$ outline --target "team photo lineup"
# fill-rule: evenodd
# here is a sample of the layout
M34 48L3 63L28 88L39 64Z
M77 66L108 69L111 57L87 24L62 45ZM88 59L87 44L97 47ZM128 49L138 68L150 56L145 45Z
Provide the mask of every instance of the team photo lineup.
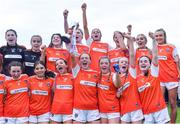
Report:
M31 48L27 49L24 44L18 44L18 32L14 29L7 29L5 32L5 38L7 45L0 45L0 124L48 124L73 123L77 124L81 123L104 124L108 123L117 124L121 123L124 124L128 123L141 124L155 124L176 123L177 115L177 102L180 89L179 78L180 80L180 60L177 49L174 45L167 41L168 33L161 27L151 32L146 37L147 32L142 32L136 36L132 36L133 29L133 25L127 25L127 31L114 31L112 38L115 44L115 47L105 42L101 41L102 32L99 28L95 28L89 31L86 9L88 8L86 2L81 5L83 25L76 22L72 24L68 23L68 16L69 12L66 8L62 13L64 20L64 32L52 33L50 44L44 44L41 35L35 33L30 40ZM165 91L168 97L169 105L166 102ZM152 45L152 50L147 45L147 41ZM85 38L86 44L81 41ZM60 35L65 33L66 35Z

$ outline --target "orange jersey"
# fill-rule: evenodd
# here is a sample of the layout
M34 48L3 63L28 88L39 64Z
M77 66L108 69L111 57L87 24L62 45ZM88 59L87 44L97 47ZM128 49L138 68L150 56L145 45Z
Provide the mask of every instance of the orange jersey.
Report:
M91 63L90 69L91 68L93 70L100 71L99 66L99 59L103 56L108 56L108 52L109 46L107 43L103 43L99 41L93 41L91 44L90 49Z
M28 86L28 82L27 80L28 76L23 76L23 79L22 77L17 80L12 79L5 81L4 86L4 87L6 91L6 97L4 107L4 116L7 117L28 117L29 115L29 101Z
M77 52L75 56L76 56L76 60L78 63L79 59L79 56L84 53L87 53L88 55L89 51L89 47L85 45L81 44L76 44L76 46Z
M137 78L138 92L139 90L141 105L142 103L142 109L144 114L148 114L156 112L161 110L165 108L166 106L162 92L160 86L160 82L158 76L158 67L156 67L153 65L152 64L151 69L153 71L149 71L149 72L148 76L139 75Z
M141 109L141 106L138 92L136 78L135 79L136 75L136 70L134 68L130 67L129 70L128 76L124 75L120 77L121 81L121 85L122 85L118 90L120 93L121 91L120 101L121 113L122 115L136 110Z
M77 50L80 56L82 53L89 53L89 47L85 45L81 44L76 43L78 44L76 44Z
M109 75L102 75L102 77L100 83L98 85L98 100L99 108L100 112L105 113L109 113L120 112L119 103L119 101L117 97L116 96L117 89L114 85L113 81L112 77L113 79L113 74L111 74L110 78Z
M67 62L69 66L71 62L70 61L70 52L69 54L68 50L64 49L59 48L61 49L47 48L46 51L46 63L47 69L51 71L56 72L56 68L55 63L59 58L62 58L67 61Z
M178 73L177 66L174 60L174 56L178 54L177 53L175 46L168 44L164 44L162 45L158 45L158 55L159 63L160 71L159 75L161 83L162 82L178 82Z
M3 87L5 79L5 75L0 74L0 117L4 116L3 115L3 104L4 90L4 85Z
M98 93L97 84L99 80L99 75L97 71L89 70L81 70L79 66L78 65L74 68L73 69L73 77L75 78L74 81L74 108L78 109L87 110L91 110L98 109L98 96L97 91ZM78 68L80 69L77 69Z
M119 62L119 59L122 57L127 57L128 59L129 54L128 56L129 53L127 49L124 49L118 48L116 49L111 50L108 52L108 56L110 60L111 64L111 71L114 72L113 65Z
M73 84L72 75L68 73L65 74L61 75L58 75L55 80L55 85L54 96L51 110L52 114L72 114L73 106Z
M142 56L146 56L150 58L151 60L152 58L152 52L149 48L143 49L138 49L137 47L135 54L136 61L136 65L137 75L139 75L140 71L138 62L139 60Z
M37 76L33 76L29 78L30 97L29 107L30 109L30 115L39 115L43 114L47 112L50 112L52 92L52 88L54 81L52 78L44 79L37 78Z

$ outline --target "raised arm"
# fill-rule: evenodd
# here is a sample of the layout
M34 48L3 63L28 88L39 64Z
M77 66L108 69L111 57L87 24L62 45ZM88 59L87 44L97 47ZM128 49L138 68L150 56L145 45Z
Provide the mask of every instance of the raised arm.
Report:
M128 34L124 34L124 37L127 38L127 41L129 45L129 62L130 66L133 66L134 68L135 64L135 59L134 48L134 44L135 38Z
M45 64L46 52L46 45L43 45L41 48L41 52L40 61L43 61Z
M83 16L83 25L85 37L86 41L88 39L90 35L89 34L88 24L87 21L86 10L87 6L86 3L83 3L81 7L82 8Z
M127 27L127 31L128 29L127 34L131 36L132 29L132 25L129 24ZM129 49L129 42L127 42L127 46Z
M133 26L129 24L127 27L128 30L127 34L130 35L131 35L132 27Z
M154 38L154 34L151 32L149 32L149 36L153 41L152 48L153 46L152 51L152 63L156 65L158 64L158 51L157 42Z
M178 77L180 81L180 59L176 48L174 48L173 55L174 60L176 64L178 72Z
M72 67L75 67L77 64L76 60L77 62L76 57L76 56L78 53L76 46L76 31L79 26L78 22L73 28L73 30L71 40L71 45L70 50L72 63Z
M65 33L68 33L68 27L69 29L67 18L68 18L68 14L69 12L66 8L63 13L64 19L64 29Z
M177 63L178 73L179 74L178 77L180 81L180 59L178 55L178 61Z

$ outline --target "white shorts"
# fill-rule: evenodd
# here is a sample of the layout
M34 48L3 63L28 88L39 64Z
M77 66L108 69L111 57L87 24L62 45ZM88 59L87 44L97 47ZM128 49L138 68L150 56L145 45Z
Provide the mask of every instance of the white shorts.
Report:
M100 113L100 117L102 118L109 119L120 118L120 113L118 112L114 113Z
M125 122L133 122L142 120L144 117L143 118L143 113L141 109L135 111L133 111L125 114L121 116L121 120Z
M27 123L29 121L28 118L29 117L16 117L18 118L14 117L16 118L9 117L5 117L5 124L20 124Z
M68 115L62 114L52 114L50 118L52 121L59 122L63 122L67 121L72 120L72 114Z
M100 119L100 114L98 109L94 110L87 110L73 109L73 120L80 122L89 122L94 121Z
M167 90L170 90L174 88L178 87L179 83L177 82L162 82L161 81L160 86L167 88Z
M5 122L5 118L4 117L0 117L0 124L4 124Z
M50 112L48 112L46 113L38 116L30 115L29 118L29 122L34 123L45 122L49 122L50 120L50 114L51 116Z
M168 113L168 109L166 108L165 108L161 110L160 111L148 114L145 114L144 117L145 118L144 123L155 123L164 124L170 121L170 118Z
M180 101L180 84L179 82L178 91L178 98Z

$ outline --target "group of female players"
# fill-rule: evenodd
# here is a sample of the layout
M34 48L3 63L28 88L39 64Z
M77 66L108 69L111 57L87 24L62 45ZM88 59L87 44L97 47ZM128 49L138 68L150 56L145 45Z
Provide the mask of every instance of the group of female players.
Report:
M156 30L154 33L150 32L149 35L152 40L152 50L146 46L147 38L144 34L139 34L136 38L131 35L132 26L128 25L128 30L125 34L119 31L114 31L113 38L117 48L112 48L109 44L101 41L102 34L99 28L93 29L90 36L87 24L86 11L87 7L85 3L81 5L82 10L84 33L87 45L82 44L83 32L77 23L71 27L68 26L68 10L63 11L65 33L69 34L69 37L62 36L58 33L53 34L49 46L42 45L42 39L40 35L33 35L31 39L32 48L28 50L24 47L17 44L17 34L15 30L10 29L5 32L5 38L8 44L0 48L1 59L0 90L0 124L15 124L28 123L32 124L37 123L46 124L50 123L54 124L63 123L166 123L168 122L175 123L177 114L176 102L179 77L180 73L179 58L177 51L174 45L167 43L165 30L161 29ZM165 88L167 88L169 96L171 110L170 117L169 116L166 104L163 96ZM138 49L133 48L136 41ZM66 48L62 47L65 42ZM124 42L126 38L127 43Z

